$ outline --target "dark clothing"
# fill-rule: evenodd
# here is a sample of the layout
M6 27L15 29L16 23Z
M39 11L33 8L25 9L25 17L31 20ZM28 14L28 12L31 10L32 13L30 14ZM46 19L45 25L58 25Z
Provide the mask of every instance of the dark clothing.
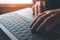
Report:
M46 11L48 8L48 10L60 8L60 0L46 0Z

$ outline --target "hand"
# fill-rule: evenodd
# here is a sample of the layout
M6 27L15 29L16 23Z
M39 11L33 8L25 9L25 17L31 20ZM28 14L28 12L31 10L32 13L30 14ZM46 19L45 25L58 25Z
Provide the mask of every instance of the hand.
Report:
M45 2L43 1L37 1L35 5L32 6L33 14L34 15L36 16L42 13L43 7L44 5L45 7Z
M33 30L39 32L43 30L47 31L48 32L49 32L56 28L60 23L60 9L55 9L57 10L52 10L46 11L39 15L37 15L37 16L31 25L31 30Z

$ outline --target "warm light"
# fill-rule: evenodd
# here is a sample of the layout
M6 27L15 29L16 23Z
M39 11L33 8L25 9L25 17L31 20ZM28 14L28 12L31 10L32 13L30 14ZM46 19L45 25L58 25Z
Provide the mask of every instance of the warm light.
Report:
M0 4L23 4L21 3L25 4L29 3L30 5L32 2L32 0L0 0Z
M16 5L9 5L9 7L16 7Z

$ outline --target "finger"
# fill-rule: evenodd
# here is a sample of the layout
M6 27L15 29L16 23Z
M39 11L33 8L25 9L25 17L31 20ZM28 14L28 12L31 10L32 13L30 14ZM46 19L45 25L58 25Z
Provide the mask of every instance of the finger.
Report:
M41 15L37 15L33 21L32 22L30 27L32 27L35 22L39 17Z
M41 1L38 1L38 14L42 13L41 12Z
M34 23L37 21L40 16L44 15L47 11L46 11L42 13L38 15L37 15L31 24L30 28L31 27L33 27Z
M32 6L32 11L34 16L35 11L34 8L36 7Z
M38 15L38 6L36 2L35 7L35 16Z
M42 13L39 15L37 15L33 22L31 24L31 29L32 29L37 26L34 25L36 25L39 19L39 17L45 14L45 13L46 12Z
M46 27L46 25L51 17L55 16L54 15L50 15L52 16L49 16L40 24L36 30L36 31L40 31ZM47 15L46 14L46 16L47 16Z
M45 14L41 16L36 20L31 29L36 30L39 24L41 24L41 23L45 18L49 16L49 14L47 14L43 13Z
M38 1L38 14L43 12L43 1Z
M43 1L38 1L38 13L40 13L44 12L45 8L45 2Z

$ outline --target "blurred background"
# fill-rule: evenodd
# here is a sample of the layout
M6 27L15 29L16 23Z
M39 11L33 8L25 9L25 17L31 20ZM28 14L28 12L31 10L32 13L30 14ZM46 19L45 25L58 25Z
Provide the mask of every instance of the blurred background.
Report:
M29 7L32 7L33 3L34 0L0 0L0 14L2 14L14 11L18 10Z

